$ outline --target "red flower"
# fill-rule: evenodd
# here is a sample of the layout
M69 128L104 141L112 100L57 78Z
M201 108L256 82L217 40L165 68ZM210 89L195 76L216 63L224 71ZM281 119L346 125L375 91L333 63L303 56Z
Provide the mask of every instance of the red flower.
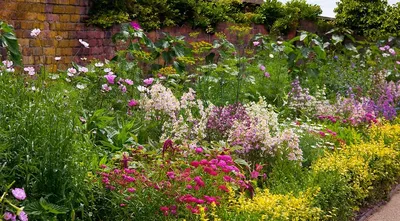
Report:
M230 192L228 188L224 185L220 185L218 188L223 191L227 192L228 194Z

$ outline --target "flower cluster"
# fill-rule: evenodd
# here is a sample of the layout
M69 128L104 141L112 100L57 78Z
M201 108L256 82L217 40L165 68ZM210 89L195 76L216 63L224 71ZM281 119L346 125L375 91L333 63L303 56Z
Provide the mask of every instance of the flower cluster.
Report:
M13 61L5 60L3 61L2 62L3 66L0 66L0 73L1 75L2 71L5 71L7 73L14 73L15 71L14 67L13 66Z
M2 218L3 219L7 221L18 221L16 220L24 221L28 221L28 215L23 211L23 207L17 207L12 201L5 198L7 196L7 192L5 192L0 198L0 207L4 208L1 203L3 202L7 205L5 206L6 210L0 219ZM14 197L17 201L22 201L26 199L26 194L24 189L22 188L13 188L15 189L11 189L11 192ZM11 210L15 210L15 212L13 211Z
M141 94L142 99L140 101L140 107L146 111L148 117L155 114L155 112L160 112L169 116L172 118L176 116L176 112L180 109L180 104L178 99L174 95L171 90L158 83L152 85L150 89L144 91L147 92Z

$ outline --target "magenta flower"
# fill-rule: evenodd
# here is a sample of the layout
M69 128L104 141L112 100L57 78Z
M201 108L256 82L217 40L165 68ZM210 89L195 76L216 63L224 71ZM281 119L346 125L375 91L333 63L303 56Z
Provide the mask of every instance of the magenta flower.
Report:
M22 221L28 221L28 215L23 211L21 211L18 216L18 218Z
M116 76L117 75L115 75L111 72L108 74L103 76L107 79L107 80L109 84L114 84L114 83Z
M131 107L133 107L139 104L138 103L136 100L132 99L128 102L128 106Z
M253 179L257 179L259 175L259 172L258 171L255 171L251 172L251 178Z
M26 198L26 194L23 188L16 188L11 190L14 197L19 200L25 200Z
M125 85L120 85L119 87L122 93L126 93L127 89Z
M133 81L129 79L125 79L125 83L129 85L133 85Z
M203 151L204 150L200 147L199 147L195 149L196 153L202 153Z
M175 173L173 171L169 171L168 173L167 171L167 175L170 179L174 179L175 177Z
M255 47L259 45L261 43L257 41L254 41L253 43L253 47L254 45Z
M128 188L128 190L127 188L128 192L133 193L137 190L134 188Z
M137 31L140 30L141 30L141 28L139 24L140 23L138 23L134 21L133 20L130 24L133 29Z
M154 78L150 78L146 79L143 81L146 86L148 86L152 84L154 80Z

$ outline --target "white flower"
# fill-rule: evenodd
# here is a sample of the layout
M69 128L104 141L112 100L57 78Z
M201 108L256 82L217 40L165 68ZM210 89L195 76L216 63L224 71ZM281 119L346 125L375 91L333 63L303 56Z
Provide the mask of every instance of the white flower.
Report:
M6 72L11 73L15 72L15 69L13 68L8 68L7 67Z
M277 41L278 46L279 45L283 44L283 42L281 41Z
M75 86L79 89L81 89L81 90L86 88L86 85L85 84L81 84L79 83Z
M136 88L141 92L146 92L147 90L147 88L143 86L141 86L141 85Z
M85 48L89 48L89 44L81 39L79 39L79 41Z
M111 72L111 68L106 68L105 67L104 72L107 72L105 73Z
M3 65L7 67L5 68L11 68L9 67L13 66L13 61L5 60L1 63L5 64Z
M32 37L36 37L40 34L41 30L39 29L33 29L30 34Z
M274 55L273 54L269 54L270 59L271 58L274 58Z
M84 67L80 67L78 68L79 72L86 73L88 72L88 68Z
M53 74L49 76L50 79L55 80L59 78L59 75L55 74Z
M112 90L112 88L107 84L103 84L102 87L103 90L107 92Z
M56 62L57 61L60 61L61 59L61 57L55 57Z
M31 89L33 91L37 91L37 88L34 86L32 86Z
M32 76L35 75L35 69L32 67L27 67L23 69L25 70L24 71L28 72L28 74Z
M85 57L79 58L83 61L86 61L88 59Z
M68 82L70 82L72 81L68 78L66 78L64 79Z
M389 57L391 55L387 53L383 53L382 56L385 57Z
M104 63L100 62L98 62L94 64L96 67L103 67L104 65Z
M109 64L110 61L106 59L105 58L105 63L108 64Z

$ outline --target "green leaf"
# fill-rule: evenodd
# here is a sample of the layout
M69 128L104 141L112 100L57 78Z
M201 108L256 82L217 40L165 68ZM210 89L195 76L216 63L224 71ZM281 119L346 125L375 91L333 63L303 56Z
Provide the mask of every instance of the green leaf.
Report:
M53 204L48 202L42 197L39 202L43 209L48 212L54 214L66 214L68 211L68 209L64 208L64 207Z

